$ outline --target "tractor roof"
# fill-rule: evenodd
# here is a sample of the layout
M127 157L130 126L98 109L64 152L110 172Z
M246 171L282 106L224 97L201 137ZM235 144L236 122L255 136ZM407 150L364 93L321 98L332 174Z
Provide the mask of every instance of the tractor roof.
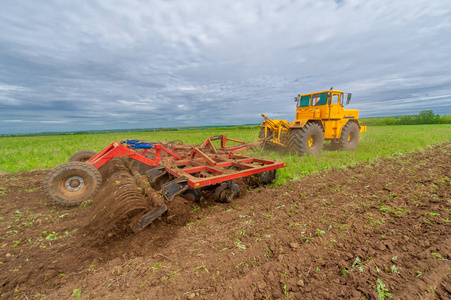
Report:
M300 94L297 96L305 96L319 94L331 92L338 93L344 93L343 91L335 90L325 90L327 91L313 92L315 93Z

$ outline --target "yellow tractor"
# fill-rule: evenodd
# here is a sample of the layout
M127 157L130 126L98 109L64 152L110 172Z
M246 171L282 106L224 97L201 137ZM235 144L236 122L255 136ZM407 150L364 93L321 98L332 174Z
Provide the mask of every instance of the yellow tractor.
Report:
M324 144L324 140L331 140L333 147L343 150L352 150L356 148L360 138L360 132L366 132L366 126L362 126L358 120L359 111L355 109L343 109L344 103L349 104L352 94L332 89L325 91L300 95L294 98L297 104L296 113L296 118L293 122L289 123L285 120L271 120L266 115L262 114L265 119L261 126L262 127L259 136L259 141L288 148L290 152L305 155L318 154L322 149Z

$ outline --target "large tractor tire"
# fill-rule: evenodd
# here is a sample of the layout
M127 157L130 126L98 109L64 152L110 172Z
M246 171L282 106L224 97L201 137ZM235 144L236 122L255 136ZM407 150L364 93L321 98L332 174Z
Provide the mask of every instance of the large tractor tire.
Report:
M271 149L276 145L269 141L273 138L273 136L274 132L272 131L268 128L266 134L266 140L265 137L265 127L262 127L259 133L259 141L261 141L260 149L272 150Z
M302 128L294 128L290 130L288 145L290 152L295 153L299 155L315 155L320 153L323 148L324 142L324 133L322 129L318 124L314 123L308 123Z
M70 157L69 162L85 162L87 161L94 156L97 152L89 150L83 150L75 153Z
M259 140L264 140L265 138L265 127L262 127L259 133ZM268 140L272 138L273 134L273 132L269 129L267 129L267 134L266 139Z
M340 151L341 150L353 150L357 147L360 137L360 129L356 122L349 122L343 127L342 131L341 136L339 139L339 143L338 143Z
M92 199L98 191L102 181L99 171L91 165L84 162L68 162L54 168L46 177L44 185L44 189L49 199L58 204L66 206L76 206L87 200Z

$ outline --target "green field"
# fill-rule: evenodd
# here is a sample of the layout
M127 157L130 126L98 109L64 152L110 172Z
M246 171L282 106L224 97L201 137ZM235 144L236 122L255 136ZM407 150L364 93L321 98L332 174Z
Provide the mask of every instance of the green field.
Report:
M36 169L47 169L66 162L73 153L80 150L91 150L98 151L114 141L119 142L126 139L139 139L153 142L162 141L180 140L188 144L200 144L206 138L215 135L224 134L228 137L249 142L256 142L259 128L245 129L224 129L189 130L148 132L62 135L6 137L0 137L0 173L14 173ZM437 144L450 141L451 137L451 124L435 124L433 125L386 126L369 127L368 132L360 134L362 138L357 149L349 152L331 151L326 143L324 152L317 156L301 157L278 151L254 151L248 150L246 154L287 162L287 167L280 171L276 184L282 184L290 179L297 180L311 173L331 168L341 168L363 162L371 162L378 158L404 154Z

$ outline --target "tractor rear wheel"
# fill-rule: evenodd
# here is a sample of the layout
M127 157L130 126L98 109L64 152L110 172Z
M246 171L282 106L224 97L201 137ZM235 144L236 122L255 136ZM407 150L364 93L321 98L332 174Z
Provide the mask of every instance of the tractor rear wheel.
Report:
M339 140L339 149L342 150L353 150L356 148L360 138L360 130L358 125L354 122L349 122L343 127L342 131L341 136Z
M70 157L69 162L85 162L87 161L94 156L97 152L89 150L83 150L75 153Z
M318 124L314 123L308 123L302 128L296 128L290 129L288 144L289 151L293 153L297 153L300 155L306 155L319 154L323 148L324 142L324 133L322 129Z
M87 200L92 199L98 191L102 180L99 171L91 165L83 162L68 162L54 168L47 176L44 183L44 189L49 199L58 204L66 206L76 206Z

